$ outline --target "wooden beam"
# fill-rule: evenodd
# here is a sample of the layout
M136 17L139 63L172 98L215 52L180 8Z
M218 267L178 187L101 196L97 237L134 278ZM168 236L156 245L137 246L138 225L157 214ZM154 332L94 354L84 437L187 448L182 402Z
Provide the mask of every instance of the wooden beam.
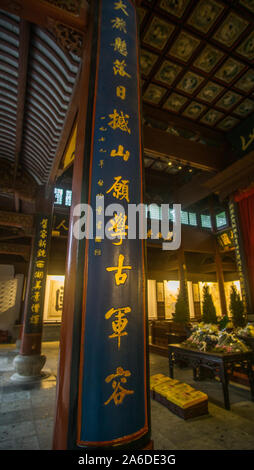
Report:
M215 273L217 270L217 264L215 263L210 263L208 264L200 265L198 269L199 273ZM234 272L236 271L236 267L235 263L231 262L223 262L221 263L222 271Z
M180 116L165 110L159 109L145 103L143 103L142 109L143 113L143 117L149 116L155 120L166 124L167 126L178 127L182 129L185 129L198 134L221 144L227 144L225 137L223 133L207 127L197 123L182 116Z
M14 212L2 211L0 211L0 226L11 227L16 227L21 229L24 230L24 234L28 235L32 233L34 225L34 217L33 215L25 214L18 214Z
M225 168L230 162L230 156L219 148L210 147L196 142L193 142L184 138L172 135L164 131L144 125L143 128L144 151L153 156L165 156L174 160L180 161L184 164L190 165L204 170L217 172Z
M85 35L87 30L89 6L87 1L83 1L80 11L80 15L73 14L64 9L42 0L17 0L13 1L7 0L1 0L1 9L18 16L25 20L43 27L47 28L52 20L60 23L70 28L79 32L80 34Z
M70 137L77 114L80 100L80 74L79 72L70 102L69 108L66 115L59 143L52 165L48 180L47 185L54 185L56 179L59 175L58 171L63 158L66 147L69 141Z
M200 229L199 227L195 227L182 224L181 227L181 245L182 249L186 252L200 253L215 254L214 241L215 237L212 232L205 230ZM147 247L155 249L156 248L162 250L162 241L160 240L156 243L151 242L148 238L147 243ZM171 253L175 255L175 251ZM161 251L162 254L166 252ZM163 256L165 257L165 253Z
M167 267L167 271L178 271L179 269L179 264L178 260L174 260L168 264Z
M228 167L207 181L204 186L208 188L211 192L218 193L221 200L225 199L229 195L233 193L239 189L244 189L254 182L254 150L247 155L238 160Z
M30 254L30 247L29 245L25 245L8 243L0 243L0 254L5 254L10 255L21 256L27 261L29 260Z
M176 189L173 194L173 199L175 203L179 203L182 205L182 209L185 209L190 206L194 204L207 197L211 193L210 189L204 186L204 182L205 183L212 178L209 172L205 173L199 174L193 177L190 182L183 185Z
M188 140L184 138L172 135L164 131L143 125L143 134L144 150L152 156L156 157L161 156L165 156L172 160L179 161L186 165L189 165L207 171L220 171L230 164L233 157L230 152L225 152L223 148L212 147ZM71 107L68 112L60 141L59 147L57 151L49 181L53 183L55 178L67 144L70 136L70 134L77 110L79 101L78 84L74 92ZM209 194L208 189L204 190Z
M23 130L24 120L24 111L26 94L27 74L28 62L29 50L30 28L30 24L25 20L21 19L20 24L19 47L19 57L18 80L18 94L16 121L16 135L15 158L13 178L13 186L15 186L20 155L22 143Z
M174 271L171 271L167 269L161 270L163 269L157 270L155 270L151 268L148 268L147 273L148 271L148 278L151 279L155 280L158 282L162 282L167 279L168 280L172 279L172 276L174 280L178 280L179 274L178 275L178 270Z
M14 193L14 198L15 210L18 214L20 211L20 199L18 194L16 193Z
M24 238L24 234L21 230L21 232L19 232L19 234L8 235L4 236L5 235L1 236L0 237L0 241L2 242L8 240L12 240L22 238Z

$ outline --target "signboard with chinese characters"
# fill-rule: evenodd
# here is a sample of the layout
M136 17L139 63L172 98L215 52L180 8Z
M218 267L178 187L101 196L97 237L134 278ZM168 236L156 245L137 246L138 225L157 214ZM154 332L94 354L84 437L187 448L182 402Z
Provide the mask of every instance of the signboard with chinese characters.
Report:
M235 256L238 274L239 274L241 292L244 309L245 314L249 311L248 302L248 286L246 285L246 281L248 278L246 271L246 267L245 265L243 251L241 247L239 232L239 226L238 217L236 209L236 204L230 200L229 205L229 210L234 240L235 252Z
M144 268L144 251L143 240L135 239L127 239L128 228L127 209L129 203L136 204L143 202L142 176L142 166L139 97L138 45L135 7L130 0L111 1L101 0L100 5L99 38L95 95L93 111L93 123L90 166L89 195L89 205L96 208L96 197L104 201L105 208L111 203L120 203L125 210L125 214L121 212L108 218L109 230L112 235L111 239L98 237L86 241L85 294L85 302L83 315L78 416L78 445L111 445L129 442L145 435L148 431L146 349L146 286ZM96 209L98 214L103 212L102 202ZM97 221L96 230L102 229L102 221Z
M68 236L69 224L69 214L54 214L53 219L52 236L54 237L61 236L66 237Z
M25 334L32 334L41 333L42 327L44 300L46 282L50 235L51 235L51 224L50 217L46 215L36 215L36 230L34 242L34 250L32 263L31 284L29 291L30 295L28 300L27 317L25 324Z
M232 131L228 132L227 137L230 142L235 153L240 157L244 155L249 153L250 151L254 150L254 113L253 113L236 127Z
M64 276L54 275L48 275L47 277L45 297L44 312L43 318L44 322L46 321L57 322L61 321L62 315L63 306L64 288Z
M234 230L230 229L219 233L217 236L218 243L220 248L220 251L229 251L234 249L235 248L233 231Z

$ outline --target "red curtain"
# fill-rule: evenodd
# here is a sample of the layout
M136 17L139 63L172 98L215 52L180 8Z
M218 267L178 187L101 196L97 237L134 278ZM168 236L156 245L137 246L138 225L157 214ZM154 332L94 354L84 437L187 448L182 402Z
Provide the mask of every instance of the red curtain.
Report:
M240 221L245 253L249 276L249 282L251 293L252 301L252 305L254 305L254 189L252 188L251 190L244 192L238 193L235 198L236 202L238 202L239 214Z

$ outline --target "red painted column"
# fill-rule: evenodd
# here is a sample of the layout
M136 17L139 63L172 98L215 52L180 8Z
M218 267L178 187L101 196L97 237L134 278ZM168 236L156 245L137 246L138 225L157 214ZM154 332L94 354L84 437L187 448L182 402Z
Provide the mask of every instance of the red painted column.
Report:
M41 355L41 348L43 321L43 314L49 250L51 235L52 211L53 207L52 198L52 190L46 195L43 187L37 197L35 208L35 220L34 233L32 241L28 277L25 301L20 350L19 355L15 357L14 361L15 373L11 380L23 382L33 380L42 376L41 371L46 361L46 357Z

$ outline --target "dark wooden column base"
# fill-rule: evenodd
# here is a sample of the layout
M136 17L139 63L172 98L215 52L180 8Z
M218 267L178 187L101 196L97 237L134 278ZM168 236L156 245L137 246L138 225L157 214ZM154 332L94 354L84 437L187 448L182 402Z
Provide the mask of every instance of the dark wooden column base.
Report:
M27 334L23 333L23 339L20 352L21 355L33 355L37 354L37 355L41 353L41 343L42 333L34 334Z

